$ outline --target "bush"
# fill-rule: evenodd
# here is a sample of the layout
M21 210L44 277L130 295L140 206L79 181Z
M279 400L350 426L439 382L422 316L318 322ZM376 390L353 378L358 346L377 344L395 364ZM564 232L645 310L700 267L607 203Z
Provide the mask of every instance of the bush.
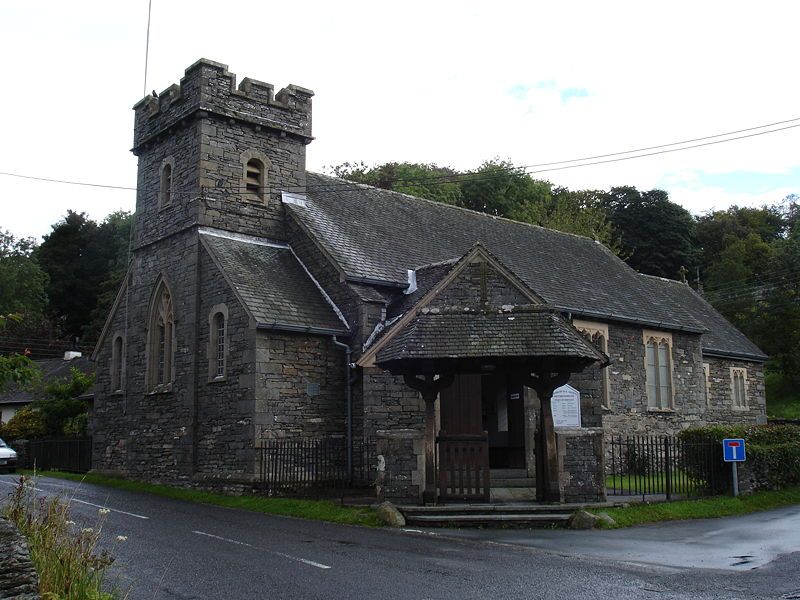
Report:
M0 426L0 437L9 442L20 439L33 439L43 437L46 432L45 420L42 414L38 411L34 409L26 407L17 412L8 422Z
M746 444L747 458L747 467L754 477L753 489L782 489L800 484L800 426L794 425L719 425L686 430L679 434L679 438L688 444L693 443L710 442L721 447L714 463L714 468L723 478L716 487L718 492L726 491L730 486L730 467L723 461L721 446L723 438L743 438ZM690 452L685 456L690 469L699 471L703 468L699 461L699 456Z

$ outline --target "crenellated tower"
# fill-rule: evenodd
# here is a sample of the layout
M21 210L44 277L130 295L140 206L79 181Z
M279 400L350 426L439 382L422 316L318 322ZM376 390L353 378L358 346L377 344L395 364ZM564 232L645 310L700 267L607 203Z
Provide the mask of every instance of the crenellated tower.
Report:
M311 91L291 84L275 94L272 84L246 78L236 85L236 76L223 64L202 58L188 68L179 84L172 85L159 94L146 97L136 104L133 152L139 159L137 191L135 248L140 248L195 225L206 226L279 240L284 240L282 192L304 193L305 180L305 147L311 140Z

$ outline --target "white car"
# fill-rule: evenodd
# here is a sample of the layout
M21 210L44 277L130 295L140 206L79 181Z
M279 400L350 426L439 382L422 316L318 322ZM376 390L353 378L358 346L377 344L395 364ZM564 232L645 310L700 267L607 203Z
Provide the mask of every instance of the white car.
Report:
M0 472L5 470L12 473L16 471L17 461L17 453L12 449L0 438Z

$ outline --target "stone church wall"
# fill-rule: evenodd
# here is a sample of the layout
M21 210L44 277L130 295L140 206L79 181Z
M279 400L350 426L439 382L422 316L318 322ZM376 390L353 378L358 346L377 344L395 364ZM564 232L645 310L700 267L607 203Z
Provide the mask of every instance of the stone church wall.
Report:
M646 386L645 351L642 327L612 323L609 327L608 352L611 362L608 367L608 402L598 402L594 399L602 400L603 375L600 368L593 366L571 377L570 384L582 393L583 426L599 426L601 420L608 435L674 435L686 428L716 423L756 423L764 412L763 367L758 364L707 357L703 359L700 344L702 339L697 334L672 332L672 369L673 407L661 409L648 407ZM732 366L747 367L749 408L737 409L732 407L730 372ZM711 365L710 402L706 401L703 361Z
M344 377L345 352L333 344L330 337L272 331L257 331L256 342L256 399L255 418L257 440L289 438L294 439L314 439L345 436L346 415Z
M195 479L207 480L246 479L253 476L256 468L253 450L254 438L255 380L255 328L250 318L203 247L200 253L200 305L197 332L196 360L198 376L197 401L197 451ZM210 346L212 312L227 311L225 348L226 353L224 378L216 378L215 363L209 364L209 356L216 357L216 349Z
M117 455L124 446L126 453L124 472L138 478L157 481L189 481L192 475L196 373L195 365L196 355L195 324L198 320L197 280L198 241L195 232L188 231L172 236L164 243L140 249L134 257L125 311L120 311L113 317L116 324L123 323L118 319L127 319L124 392L121 397L98 392L98 409L95 414L95 432L99 437L94 448L99 470L120 468L122 461L118 459L105 459L106 455ZM175 378L168 390L149 393L147 382L147 339L150 303L160 276L164 277L171 291L174 309L176 346L174 354ZM105 340L98 358L101 362L109 360L111 340ZM102 373L102 386L108 386L108 374Z
M126 415L126 396L131 392L127 382L127 364L124 355L122 361L122 389L119 393L112 390L112 356L113 340L118 336L123 336L123 348L128 349L125 341L128 292L125 288L115 311L112 315L107 333L96 353L96 380L92 419L93 467L96 471L121 474L127 474L127 455L128 429Z

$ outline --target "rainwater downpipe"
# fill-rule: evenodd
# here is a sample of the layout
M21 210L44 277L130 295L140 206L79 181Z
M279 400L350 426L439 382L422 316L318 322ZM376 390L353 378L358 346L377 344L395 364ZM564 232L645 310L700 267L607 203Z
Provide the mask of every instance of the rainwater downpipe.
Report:
M352 385L354 381L350 376L352 350L350 346L337 340L337 335L332 336L333 344L344 349L346 354L345 371L346 413L346 419L347 469L348 483L352 485L353 477L353 466L352 411Z

